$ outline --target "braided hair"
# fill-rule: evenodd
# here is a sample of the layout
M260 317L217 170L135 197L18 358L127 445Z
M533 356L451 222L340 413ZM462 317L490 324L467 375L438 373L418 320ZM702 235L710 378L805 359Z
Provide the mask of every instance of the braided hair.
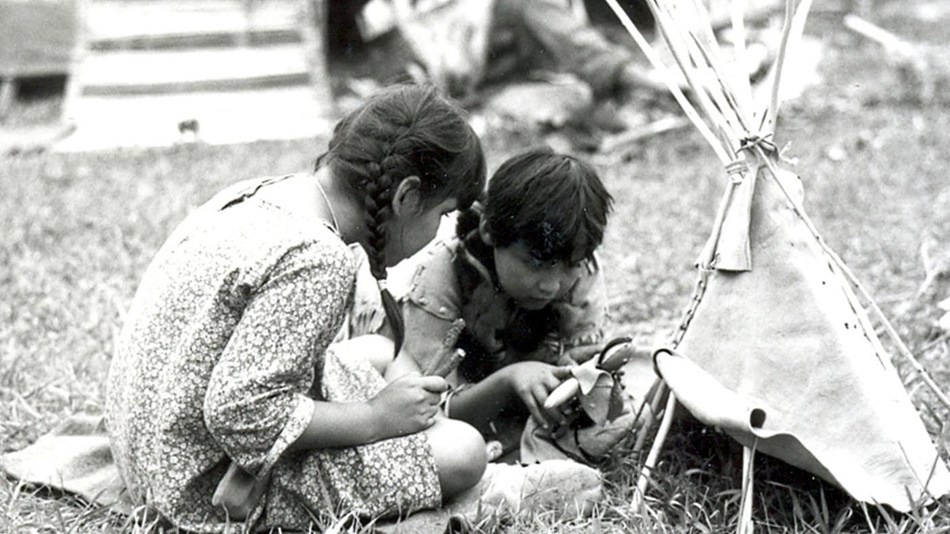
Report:
M449 198L456 198L459 210L471 205L484 187L486 178L486 164L480 142L461 109L441 96L433 86L397 85L384 89L337 123L326 152L317 159L317 169L328 164L336 178L342 180L353 198L360 199L364 207L364 222L369 235L364 243L372 275L377 279L385 312L394 334L397 355L404 339L404 326L401 311L385 284L387 278L385 251L387 237L385 224L392 216L392 204L394 193L404 178L415 175L420 181L420 193L424 207L431 207Z

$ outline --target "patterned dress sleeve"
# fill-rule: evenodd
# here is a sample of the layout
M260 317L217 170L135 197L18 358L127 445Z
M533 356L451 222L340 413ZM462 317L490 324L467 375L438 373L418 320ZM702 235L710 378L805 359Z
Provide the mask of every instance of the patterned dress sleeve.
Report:
M313 401L307 394L314 382L315 365L322 356L340 325L345 314L352 285L352 267L344 249L313 243L291 249L280 258L260 286L255 288L227 345L212 373L204 404L204 417L207 428L232 459L250 473L257 475L267 472L291 443L302 433L312 417Z
M565 350L584 345L599 344L603 342L608 315L605 280L596 255L594 259L588 263L581 276L566 298L554 305L559 317L559 340Z

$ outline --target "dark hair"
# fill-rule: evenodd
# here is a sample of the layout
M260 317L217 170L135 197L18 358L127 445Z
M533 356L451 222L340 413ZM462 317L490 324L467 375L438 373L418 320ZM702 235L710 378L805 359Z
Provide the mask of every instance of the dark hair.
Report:
M361 199L365 207L365 223L370 235L365 246L372 274L379 282L386 279L386 260L384 256L386 237L383 225L391 216L391 202L395 191L402 179L416 175L421 181L420 190L424 206L431 207L448 198L456 198L460 210L471 205L485 185L486 166L481 144L461 108L443 98L433 86L396 85L385 88L337 123L327 151L318 158L316 166L329 165L335 176L343 181L354 198ZM380 288L385 312L394 332L397 354L403 341L404 329L401 312L382 282Z
M503 248L522 241L537 261L560 261L571 263L578 260L578 253L588 260L601 243L613 200L594 169L588 164L568 155L556 153L548 147L540 147L525 151L508 159L497 170L489 181L483 216L487 223L494 247Z

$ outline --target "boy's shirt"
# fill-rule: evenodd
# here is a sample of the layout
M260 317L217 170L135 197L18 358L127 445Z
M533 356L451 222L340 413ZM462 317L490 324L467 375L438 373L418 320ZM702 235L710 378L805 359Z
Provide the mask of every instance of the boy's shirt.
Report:
M441 351L443 340L453 321L461 317L466 321L465 342L478 344L478 350L469 350L466 358L489 359L480 363L486 375L510 363L527 360L533 360L556 364L565 351L577 346L602 343L607 316L606 293L603 275L596 260L590 261L578 280L570 289L540 312L525 312L497 285L489 255L484 250L477 251L457 237L434 243L420 254L403 301L403 310L406 328L404 350L413 357L423 371L434 368ZM512 347L525 337L516 323L524 316L532 313L543 322L541 337L530 349Z

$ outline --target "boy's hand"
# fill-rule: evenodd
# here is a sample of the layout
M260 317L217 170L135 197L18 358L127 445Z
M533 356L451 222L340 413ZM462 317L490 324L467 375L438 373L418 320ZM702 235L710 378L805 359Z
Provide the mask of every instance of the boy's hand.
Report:
M525 405L529 412L543 428L549 428L555 422L560 423L564 422L564 415L558 410L544 410L543 405L549 394L560 385L563 380L571 376L569 367L560 367L540 362L526 361L513 364L503 368L503 371L511 389Z
M442 393L448 389L449 385L441 376L420 376L416 374L410 374L399 378L390 383L372 399L368 403L373 412L378 430L376 433L380 440L414 433L424 430L433 425L438 412Z

